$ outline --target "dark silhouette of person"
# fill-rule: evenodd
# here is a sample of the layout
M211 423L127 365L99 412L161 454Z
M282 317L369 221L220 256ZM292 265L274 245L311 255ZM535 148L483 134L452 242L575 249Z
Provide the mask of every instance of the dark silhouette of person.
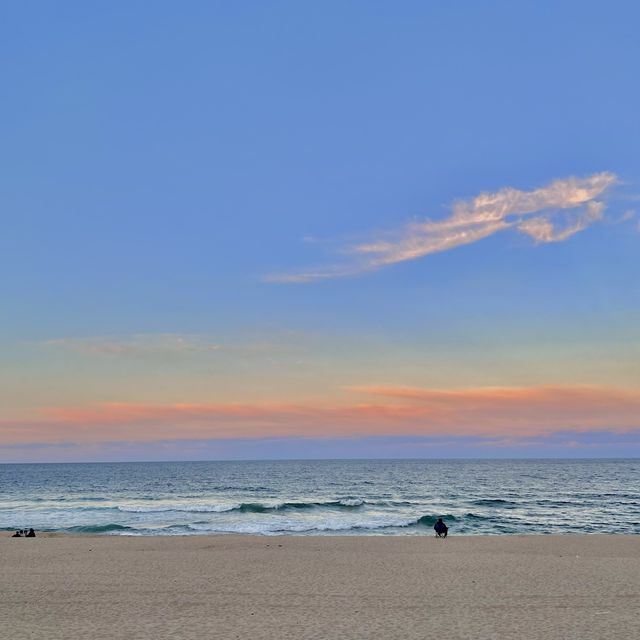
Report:
M11 537L22 537L22 535L21 531L17 530Z
M435 523L434 527L437 537L446 538L448 533L448 528L441 518L438 518L437 522Z
M28 532L26 534L25 532L25 537L37 537L33 528L30 528Z

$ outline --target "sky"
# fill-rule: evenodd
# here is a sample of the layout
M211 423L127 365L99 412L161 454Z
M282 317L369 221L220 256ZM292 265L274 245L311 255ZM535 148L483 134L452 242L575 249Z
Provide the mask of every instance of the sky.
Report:
M0 462L361 457L633 457L640 455L640 162L639 5L634 2L351 2L69 2L4 3L0 24Z

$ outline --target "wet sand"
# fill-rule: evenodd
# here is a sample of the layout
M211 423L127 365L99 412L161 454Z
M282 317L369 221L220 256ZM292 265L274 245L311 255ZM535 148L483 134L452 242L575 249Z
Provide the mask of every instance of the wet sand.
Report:
M272 639L475 639L640 639L640 536L541 536L451 537L444 541L429 537L283 537L219 536L184 537L40 536L35 539L12 539L0 538L0 627L4 637L16 640L93 639Z

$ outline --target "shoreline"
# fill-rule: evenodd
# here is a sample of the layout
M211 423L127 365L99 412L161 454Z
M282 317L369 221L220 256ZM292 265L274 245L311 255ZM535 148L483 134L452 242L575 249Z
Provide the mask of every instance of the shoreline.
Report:
M275 533L261 534L228 532L209 532L184 534L180 533L172 534L147 534L79 532L63 531L40 531L36 530L36 537L45 539L66 538L71 537L75 538L120 539L167 539L233 538L262 540L275 539L360 539L364 540L373 539L416 539L420 540L436 538L433 532L406 534L377 534L327 533L323 534L313 533L306 534L296 533ZM446 541L457 539L477 540L482 539L504 539L519 538L526 539L537 538L541 539L592 538L602 537L619 539L624 538L640 540L640 534L624 533L583 532L579 533L529 533L463 534L449 533ZM2 530L5 538L11 538L12 529Z
M258 536L230 534L167 536L134 536L55 533L22 540L1 537L0 619L10 638L43 640L97 638L194 640L205 637L228 638L325 640L357 638L450 639L570 639L635 638L640 624L640 536L619 534L475 535L437 539L432 536Z

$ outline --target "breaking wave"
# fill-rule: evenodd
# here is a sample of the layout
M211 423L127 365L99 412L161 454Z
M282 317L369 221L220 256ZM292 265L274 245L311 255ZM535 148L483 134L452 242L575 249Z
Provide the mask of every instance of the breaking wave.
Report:
M77 526L65 528L61 530L63 531L71 533L92 533L99 534L130 531L130 532L135 530L135 528L115 523L109 523L107 524L99 525Z
M263 503L258 502L217 504L177 504L162 506L131 506L127 505L114 507L119 511L126 513L161 513L166 512L203 513L226 513L230 512L251 513L267 513L316 509L351 510L357 509L366 505L373 506L407 506L412 503L404 501L375 501L358 498L344 498L339 500L300 502L294 501Z

